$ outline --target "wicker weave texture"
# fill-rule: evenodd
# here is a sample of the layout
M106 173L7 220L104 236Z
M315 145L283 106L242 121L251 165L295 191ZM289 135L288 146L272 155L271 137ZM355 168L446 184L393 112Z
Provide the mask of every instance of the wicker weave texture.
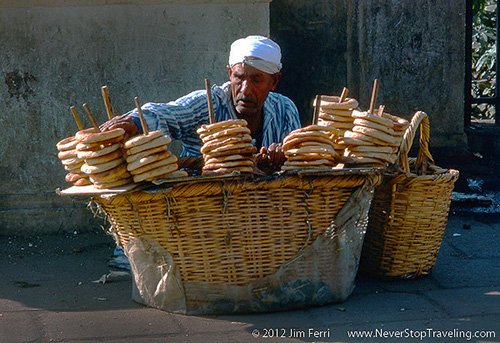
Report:
M393 175L387 175L381 185L377 187L369 214L369 223L365 238L360 265L361 270L376 276L389 277L413 277L427 274L434 266L441 244L443 235L447 222L451 199L451 194L460 172L451 169L439 174L432 172L428 175L418 175L428 166L434 162L428 148L430 129L428 117L424 112L417 112L414 117L406 134L400 150L400 164L403 168L404 173ZM407 155L416 132L420 126L420 145L417 159L408 159Z
M242 285L252 280L272 274L285 262L291 259L304 247L325 231L356 188L364 184L366 175L344 175L338 176L307 178L293 176L262 182L218 181L175 185L156 193L138 192L94 199L105 212L121 244L125 245L133 237L147 235L153 238L172 255L184 282L204 282Z

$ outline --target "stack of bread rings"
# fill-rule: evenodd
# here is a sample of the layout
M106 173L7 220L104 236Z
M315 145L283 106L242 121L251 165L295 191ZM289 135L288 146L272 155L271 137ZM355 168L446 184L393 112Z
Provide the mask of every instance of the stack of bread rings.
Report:
M247 121L240 119L231 119L229 120L203 125L196 131L203 143L201 150L204 160L204 165L202 169L202 175L221 175L235 172L244 173L254 173L255 161L253 155L256 151L256 147L252 144L251 130L247 128Z
M126 141L124 145L127 164L127 169L133 176L134 182L151 181L163 178L171 178L187 176L187 172L178 170L177 157L168 150L168 144L172 141L169 136L165 136L161 130L151 131L146 134L136 136Z
M88 175L95 188L100 189L107 189L126 185L132 183L132 178L128 171L121 147L124 137L125 131L120 128L108 131L100 132L94 128L78 131L75 136L78 141L76 148L78 157L84 160L84 164L81 166L81 170Z
M288 134L283 141L283 146L282 148L286 158L285 162L281 169L284 171L290 170L305 169L331 168L337 165L340 161L340 157L334 148L334 142L338 137L339 133L338 129L329 126L309 125L309 126L295 130Z
M318 125L328 126L333 127L339 130L340 138L336 143L335 149L341 156L346 146L342 138L345 131L352 130L354 125L353 122L354 119L351 115L353 110L357 108L359 104L357 100L353 98L345 98L345 100L341 101L341 97L335 96L330 96L322 95L319 106L318 121Z
M354 126L352 130L344 132L344 140L347 145L345 156L347 157L346 166L383 166L387 163L391 164L395 162L397 155L397 150L400 145L405 131L409 124L407 120L385 113L381 115L354 110L351 115L354 119Z
M58 142L56 146L58 150L58 157L61 161L67 173L65 177L65 180L70 183L73 183L74 186L83 186L90 185L91 183L88 176L84 173L80 169L84 162L83 159L79 158L77 155L76 147L78 142L74 136L70 136Z

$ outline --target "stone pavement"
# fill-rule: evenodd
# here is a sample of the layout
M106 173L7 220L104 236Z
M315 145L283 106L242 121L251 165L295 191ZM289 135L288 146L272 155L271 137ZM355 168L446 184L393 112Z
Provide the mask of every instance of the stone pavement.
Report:
M131 300L131 279L127 276L119 276L105 283L93 282L110 272L106 263L112 252L114 245L111 238L102 232L92 232L32 237L28 238L0 237L0 342L210 342L371 342L500 342L500 221L481 221L477 218L452 212L436 265L431 275L415 280L382 281L358 275L354 292L345 302L303 310L261 314L210 316L187 316L173 314L139 305ZM372 338L349 337L358 334L373 334Z

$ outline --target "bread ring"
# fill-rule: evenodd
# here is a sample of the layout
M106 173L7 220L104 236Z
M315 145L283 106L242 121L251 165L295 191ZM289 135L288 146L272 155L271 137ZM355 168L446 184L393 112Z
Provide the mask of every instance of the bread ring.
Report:
M121 145L119 143L115 143L115 144L106 147L100 150L94 151L77 151L77 155L78 157L83 159L94 158L102 156L119 149Z
M208 163L203 166L203 170L213 170L222 168L243 167L252 167L255 165L254 161L250 160L241 160L239 161L233 161L218 163Z
M186 171L182 170L177 170L172 172L157 176L156 178L158 179L165 178L174 178L187 177L188 175L188 173Z
M78 162L80 163L69 165L64 165L64 169L69 172L76 173L81 172L80 168L84 163L83 159L82 161Z
M213 157L209 155L204 155L204 162L205 164L216 163L220 163L233 161L248 160L253 160L253 156L251 155L240 155L236 154L234 155L230 155L218 157Z
M122 157L122 153L120 150L116 150L108 154L93 158L89 158L85 160L85 163L89 165L97 165L112 161L113 160L118 159Z
M384 118L390 119L393 123L393 129L397 131L404 131L408 128L409 124L409 121L403 118L397 117L384 112L382 115L383 119Z
M302 147L291 149L289 149L284 152L285 156L298 154L317 153L331 154L336 155L336 153L332 146L326 146L322 145L324 146L310 146Z
M170 164L144 173L136 175L133 178L134 182L149 181L151 181L161 175L167 174L174 171L178 169L178 168L177 164Z
M320 125L313 125L315 124L297 129L289 133L285 139L288 137L291 138L296 134L300 133L301 134L307 133L314 134L325 134L329 135L333 134L337 134L339 133L338 129L332 126Z
M374 158L358 156L348 156L347 160L346 158L346 163L349 164L364 164L371 165L369 164L378 165L382 165L385 163L384 162Z
M77 150L84 151L96 151L102 149L107 146L113 145L114 143L118 143L122 141L124 137L115 137L104 142L90 143L85 143L79 142L76 147Z
M354 119L350 114L346 116L334 114L329 114L322 112L319 113L319 118L317 119L321 119L325 121L338 122L348 122L352 123Z
M74 157L70 158L61 160L61 163L66 166L67 165L77 165L82 162L82 159L81 159L77 157Z
M147 134L149 135L139 135L132 138L128 140L124 143L124 148L128 149L135 146L139 146L146 143L151 141L154 139L164 135L162 131L160 130L155 130L157 131L152 131Z
M112 130L99 132L97 133L92 133L84 135L83 134L81 138L78 138L80 143L85 143L89 144L94 143L99 143L114 139L119 138L123 139L125 132L125 130L121 128L117 128Z
M238 143L248 143L252 142L252 138L250 135L246 134L241 136L236 136L230 137L223 139L223 136L219 139L215 139L206 143L202 146L200 150L202 154L205 154L214 149L227 145Z
M58 157L61 161L62 160L70 158L73 158L77 156L77 154L76 150L67 150L65 151L61 151L58 153Z
M351 131L361 133L385 142L389 145L399 145L400 141L395 137L391 135L382 132L378 130L365 127L361 126L355 126Z
M310 142L314 142L323 143L329 145L333 147L333 141L328 138L313 136L309 137L305 136L306 137L299 137L288 140L285 144L284 142L282 147L283 151L285 151L296 147L299 146L304 143Z
M257 150L255 146L251 145L247 145L247 146L242 148L231 150L215 152L216 151L211 151L210 153L206 155L206 158L218 157L225 156L236 155L253 154L257 152Z
M242 119L231 119L223 121L222 121L211 124L205 124L198 128L196 132L200 135L203 134L207 134L214 133L220 131L220 129L225 129L231 127L246 127L248 124L246 120Z
M125 150L126 159L128 163L131 163L141 158L142 158L155 154L165 152L170 154L170 153L167 148L167 146L159 146L151 149L145 150L144 150L138 153L129 156L127 150Z
M124 179L119 179L112 182L100 183L94 183L94 187L97 189L110 189L126 185L133 183L133 179L131 178L122 178Z
M152 170L162 167L174 164L176 164L178 169L177 160L176 156L172 155L169 158L163 159L150 163L143 165L140 167L130 171L131 175L139 175Z
M210 150L210 153L216 153L230 151L243 149L249 147L253 147L253 145L252 144L247 142L248 143L239 143L227 145L224 145Z
M320 108L326 107L324 108L341 109L352 109L356 108L360 105L359 104L357 100L353 98L346 98L343 102L339 103L340 97L336 96L334 96L322 95L321 97ZM314 101L312 105L316 106L316 101Z
M384 126L372 121L359 118L355 118L353 123L355 124L353 125L361 126L381 131L392 136L395 136L395 131L391 128Z
M75 135L75 137L80 143L81 139L82 139L90 135L101 132L93 127L78 131Z
M90 175L89 178L93 183L100 182L111 182L115 180L131 177L131 174L127 171L126 164L121 164L116 167L104 172L99 173Z
M334 165L334 164L331 160L327 159L320 159L316 160L312 160L308 161L304 160L300 161L291 161L287 160L284 164L284 165L289 166L308 166L327 165Z
M137 146L131 147L133 148L128 149L127 153L129 156L140 152L161 146L167 149L166 145L170 143L172 139L168 136L163 136L162 134L162 136L155 138L152 140L144 144Z
M355 153L369 153L367 152L374 153L385 153L390 154L395 153L395 148L387 146L378 146L372 145L374 146L354 146L349 148L349 150Z
M344 137L344 141L347 146L358 146L356 147L363 146L377 146L372 142L370 142L359 139L358 138Z
M65 138L57 143L56 144L58 151L64 151L73 150L78 142L74 136L69 137Z
M381 125L391 128L393 128L394 125L392 120L387 118L381 117L367 112L363 112L355 110L352 113L352 117L355 118L363 119L372 121Z
M111 169L123 163L125 163L125 159L121 158L120 158L102 164L96 165L89 165L86 163L83 164L81 168L82 171L87 174L95 174L103 172Z
M232 128L224 129L220 131L207 135L206 136L200 135L200 137L204 143L208 142L214 139L216 139L222 137L227 137L234 136L238 135L251 134L251 130L246 127L234 127L236 128Z
M66 182L74 182L82 177L78 174L74 173L71 173L71 172L66 174L65 179Z
M88 178L82 178L84 177L77 179L73 184L76 186L85 186L90 185L92 184Z
M236 172L241 173L253 173L255 168L246 166L245 166L240 167L226 168L222 168L211 170L204 170L202 171L202 175L209 176L213 176L229 174Z
M145 166L146 165L156 162L161 160L168 161L168 163L173 163L177 162L177 157L167 152L162 152L164 153L159 153L148 156L140 159L128 164L127 169L127 170L132 171ZM137 174L139 173L134 173Z
M373 137L362 133L350 131L346 131L344 135L344 141L346 141L346 138L352 138L367 142L368 143L363 145L375 145L384 146L391 145L386 142ZM367 144L370 143L372 144Z
M390 163L394 163L396 156L393 154L382 153L372 152L362 152L360 153L350 152L346 155L349 157L353 157L355 158L362 157L371 158L379 160Z

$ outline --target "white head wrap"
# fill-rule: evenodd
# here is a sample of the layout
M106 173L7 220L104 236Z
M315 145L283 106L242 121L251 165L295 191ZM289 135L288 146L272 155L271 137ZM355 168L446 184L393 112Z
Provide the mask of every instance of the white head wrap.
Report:
M281 60L281 50L278 44L266 37L262 36L247 36L249 37L239 39L232 43L229 58L229 67L239 63L244 63L269 74L274 74L280 71L282 67Z

